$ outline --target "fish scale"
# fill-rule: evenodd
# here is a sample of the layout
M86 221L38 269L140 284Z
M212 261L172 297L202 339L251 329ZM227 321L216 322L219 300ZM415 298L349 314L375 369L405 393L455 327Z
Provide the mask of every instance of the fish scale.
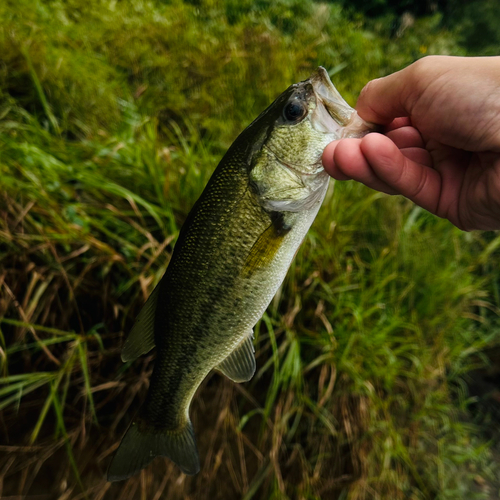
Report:
M200 466L189 411L190 404L196 390L210 371L215 368L236 382L248 381L255 372L253 329L283 281L292 260L319 210L327 189L329 178L321 167L321 155L326 144L343 135L362 136L372 129L342 99L331 83L325 70L320 67L308 80L291 86L238 137L221 161L183 225L166 273L141 311L123 348L122 360L132 360L156 346L157 354L146 400L125 435L109 467L108 479L113 481L128 478L144 467L156 456L168 456L187 474L197 473ZM349 117L340 123L338 116Z

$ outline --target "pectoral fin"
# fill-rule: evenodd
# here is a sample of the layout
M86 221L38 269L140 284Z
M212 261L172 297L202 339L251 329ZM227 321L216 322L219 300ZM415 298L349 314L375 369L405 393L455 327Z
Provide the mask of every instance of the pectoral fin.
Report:
M242 276L248 278L252 276L255 271L266 268L271 263L283 242L284 237L290 230L292 226L285 218L282 213L275 212L271 214L272 222L268 227L259 237L251 249L242 268Z
M253 346L253 331L249 336L245 338L229 356L215 368L237 383L249 381L254 375L256 368L256 363L254 354L255 350Z
M136 320L122 349L121 359L125 362L134 360L144 354L148 352L155 347L154 332L154 322L158 296L159 290L159 285L157 285L149 297L136 319Z

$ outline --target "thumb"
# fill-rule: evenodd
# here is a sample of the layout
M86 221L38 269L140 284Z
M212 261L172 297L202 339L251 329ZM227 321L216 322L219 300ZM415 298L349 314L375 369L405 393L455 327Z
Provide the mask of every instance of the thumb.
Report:
M414 77L415 63L406 68L388 76L370 81L362 90L359 97L356 105L356 109L361 118L369 122L381 124L387 124L397 117L406 117L411 115L413 104L419 96L419 86Z

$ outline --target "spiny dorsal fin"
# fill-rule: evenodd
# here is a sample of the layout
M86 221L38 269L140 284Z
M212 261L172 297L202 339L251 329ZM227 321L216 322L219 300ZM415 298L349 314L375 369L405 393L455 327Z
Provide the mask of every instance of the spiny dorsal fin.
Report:
M215 368L235 382L246 382L252 378L256 369L256 363L254 354L255 350L253 346L253 331L249 336L245 338L231 354Z
M151 294L138 315L134 324L122 349L121 358L123 362L131 361L148 352L155 346L154 333L154 323L157 301L159 290L159 285L157 285Z

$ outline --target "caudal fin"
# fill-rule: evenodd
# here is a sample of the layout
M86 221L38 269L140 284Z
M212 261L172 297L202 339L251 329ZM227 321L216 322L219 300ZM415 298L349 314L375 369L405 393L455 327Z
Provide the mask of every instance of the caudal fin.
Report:
M108 481L117 481L127 479L145 467L157 456L166 456L176 463L185 474L193 475L200 471L199 459L195 441L193 428L190 420L183 429L176 431L159 431L153 427L148 426L136 419L127 431L109 466L107 476Z

